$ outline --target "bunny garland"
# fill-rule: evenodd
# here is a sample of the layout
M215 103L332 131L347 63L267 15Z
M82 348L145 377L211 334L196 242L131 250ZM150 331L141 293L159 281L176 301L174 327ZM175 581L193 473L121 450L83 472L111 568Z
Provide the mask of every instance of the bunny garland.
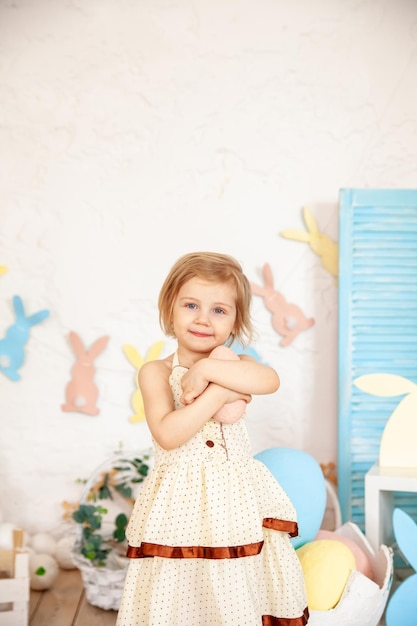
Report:
M355 379L354 384L361 390L374 395L385 397L405 395L394 410L386 424L382 436L380 445L379 462L381 467L410 467L417 468L417 448L416 444L417 438L417 385L411 381L401 376L392 374L378 373L361 376Z
M28 341L30 328L35 325L40 323L49 316L49 310L41 310L29 316L26 316L22 300L17 294L13 298L13 306L16 318L16 322L7 329L5 337L0 340L0 371L12 381L18 381L22 377L18 371L23 364L25 356L25 345Z
M136 385L137 383L137 373L145 362L157 359L160 355L164 344L162 340L152 345L147 354L145 359L142 358L138 352L132 345L126 344L122 346L123 351L128 360L136 369ZM142 395L138 386L132 396L131 403L135 413L129 419L130 422L135 423L145 420L145 415Z
M93 364L94 359L104 350L109 340L109 336L104 336L96 340L91 346L90 350L86 350L78 334L73 331L69 333L69 339L77 359L72 369L72 378L67 384L65 393L66 397L66 402L61 407L64 412L78 412L88 414L94 416L99 414L99 410L96 405L98 394L98 389L94 381L95 368Z
M411 517L403 510L396 508L393 513L393 528L396 541L399 548L402 554L406 560L415 572L409 576L396 588L389 601L386 610L385 619L387 626L416 626L417 620L417 525Z
M284 337L279 344L284 347L290 345L299 333L311 327L315 323L313 318L307 319L299 307L286 301L283 295L274 289L274 283L272 271L269 264L265 262L262 272L264 280L264 288L251 282L252 291L254 295L263 296L266 309L272 313L272 325L275 331Z
M279 233L285 238L308 243L313 251L320 257L323 268L325 269L337 279L338 273L338 244L334 242L325 234L320 232L316 220L309 209L306 206L303 211L304 221L309 232L304 232L293 229L287 229Z

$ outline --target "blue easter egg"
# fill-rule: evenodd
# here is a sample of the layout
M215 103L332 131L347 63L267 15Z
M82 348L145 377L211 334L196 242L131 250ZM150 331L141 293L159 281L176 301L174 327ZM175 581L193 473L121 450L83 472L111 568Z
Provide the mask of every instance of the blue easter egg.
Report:
M385 620L387 626L416 626L417 622L417 574L414 573L405 579L395 590L391 596L386 609ZM417 525L411 516L399 508L395 508L393 514L393 524L394 536L399 549L402 554L414 570L417 570Z
M297 548L309 542L314 540L321 526L326 506L327 497L325 480L319 463L309 454L300 450L289 448L270 448L256 454L254 458L260 461L266 466L288 495L297 512L299 536L292 538L293 547Z
M416 626L417 622L417 575L414 574L410 576L395 590L390 599L386 610L385 619L387 626Z

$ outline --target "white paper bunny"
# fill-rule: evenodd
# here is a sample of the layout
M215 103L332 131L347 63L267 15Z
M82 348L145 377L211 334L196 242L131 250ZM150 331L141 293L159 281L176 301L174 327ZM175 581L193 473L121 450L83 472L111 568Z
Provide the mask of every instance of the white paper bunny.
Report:
M16 322L7 329L5 337L0 340L0 371L10 379L14 381L20 380L21 376L18 371L24 362L25 354L25 345L28 340L31 327L41 322L50 315L48 310L41 310L29 316L26 316L22 300L17 294L13 298L13 305L16 318Z
M252 291L254 295L262 296L267 310L271 312L272 316L272 323L273 327L278 333L284 337L280 343L281 346L287 346L297 337L299 333L311 327L314 323L314 318L307 319L299 307L295 304L288 303L282 294L278 292L274 289L274 283L272 271L269 264L265 262L262 272L264 280L264 285L263 287L251 282Z

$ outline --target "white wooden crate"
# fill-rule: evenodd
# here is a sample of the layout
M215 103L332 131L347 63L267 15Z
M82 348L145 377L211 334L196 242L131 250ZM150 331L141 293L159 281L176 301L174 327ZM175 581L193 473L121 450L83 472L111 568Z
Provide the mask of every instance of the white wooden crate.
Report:
M0 550L0 570L4 577L0 578L0 626L28 626L28 612L30 592L29 573L29 553L22 548L23 531L15 531L14 536L14 550Z

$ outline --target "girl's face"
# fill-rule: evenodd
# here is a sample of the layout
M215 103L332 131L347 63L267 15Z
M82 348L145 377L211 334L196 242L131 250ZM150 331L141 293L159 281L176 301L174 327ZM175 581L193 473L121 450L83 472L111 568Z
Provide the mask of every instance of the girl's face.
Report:
M194 276L181 287L174 303L173 312L173 329L179 345L191 351L202 353L208 353L216 347L225 343L234 329L236 318L235 290L232 284L207 281Z

